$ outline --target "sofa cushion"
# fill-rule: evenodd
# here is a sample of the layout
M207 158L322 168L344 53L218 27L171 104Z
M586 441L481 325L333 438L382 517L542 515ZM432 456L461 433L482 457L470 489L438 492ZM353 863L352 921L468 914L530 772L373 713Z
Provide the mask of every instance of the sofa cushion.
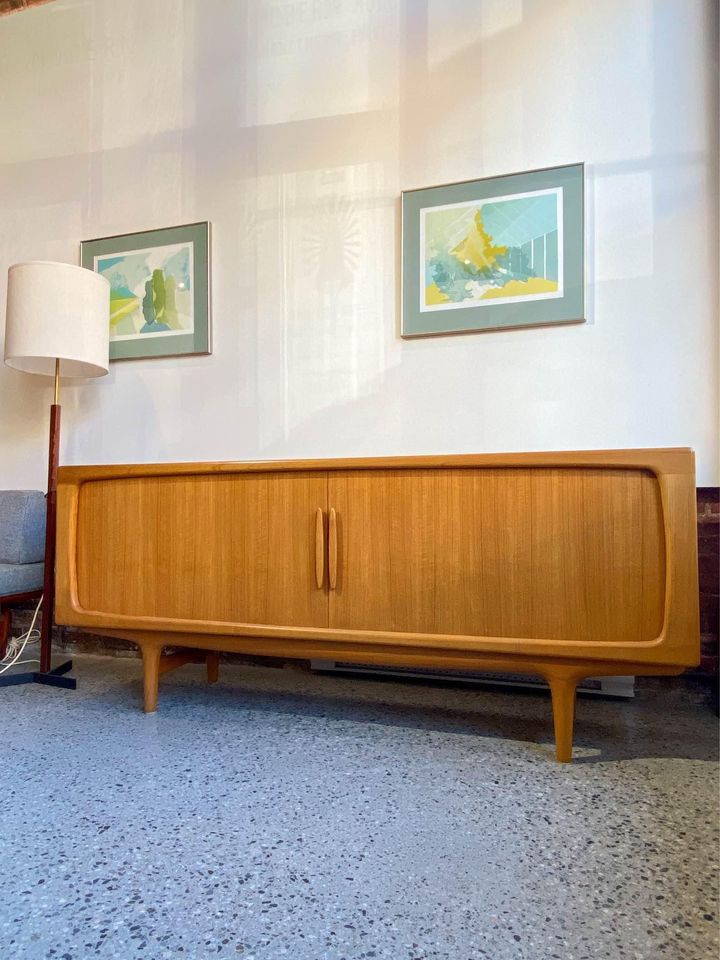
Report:
M46 511L45 497L42 492L30 490L1 490L0 495L0 564L34 564L44 560Z
M44 563L12 564L0 563L0 597L29 592L42 589L44 567Z

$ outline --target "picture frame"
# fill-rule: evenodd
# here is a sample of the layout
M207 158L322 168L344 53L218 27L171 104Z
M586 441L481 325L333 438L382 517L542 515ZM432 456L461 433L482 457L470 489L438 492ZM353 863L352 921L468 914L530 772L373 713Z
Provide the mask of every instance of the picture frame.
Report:
M584 231L584 164L577 163L402 192L401 337L406 338L585 322Z
M211 354L210 281L210 223L204 221L89 240L81 242L80 265L106 277L110 283L110 361Z

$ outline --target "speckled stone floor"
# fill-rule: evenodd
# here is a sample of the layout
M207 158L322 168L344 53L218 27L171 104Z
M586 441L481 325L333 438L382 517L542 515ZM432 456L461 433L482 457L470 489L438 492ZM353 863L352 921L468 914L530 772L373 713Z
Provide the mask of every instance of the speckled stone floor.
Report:
M125 659L76 657L77 692L33 686L1 688L0 956L5 960L112 958L243 958L442 960L622 960L702 960L717 957L717 721L711 709L692 698L647 691L634 702L579 700L575 763L565 767L552 762L550 704L544 695L314 676L293 670L224 665L218 686L206 687L201 667L189 666L162 679L159 713L140 713L140 663Z

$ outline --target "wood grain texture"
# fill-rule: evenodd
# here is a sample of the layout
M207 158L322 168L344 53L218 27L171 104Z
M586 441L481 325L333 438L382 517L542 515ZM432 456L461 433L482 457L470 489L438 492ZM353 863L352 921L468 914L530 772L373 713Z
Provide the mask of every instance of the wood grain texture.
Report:
M357 630L383 630L412 633L596 642L647 642L656 639L662 626L664 593L663 537L659 487L653 475L644 471L583 469L516 468L506 469L342 471L329 473L329 504L337 509L342 539L339 586L330 597L330 627Z
M159 688L160 663L162 651L161 646L156 643L140 643L143 661L144 712L149 713L156 712Z
M319 590L323 590L325 573L325 536L324 513L322 508L318 507L316 513L315 538L315 569L316 585Z
M0 17L9 15L33 7L53 2L53 0L0 0Z
M316 587L315 511L326 502L325 474L268 474L256 475L176 477L98 481L84 484L79 493L77 532L77 595L80 606L129 617L148 616L162 620L170 618L327 627L327 602L323 590Z
M638 661L595 660L561 655L543 657L529 651L515 655L505 653L440 647L417 647L404 644L378 644L371 640L339 641L319 635L291 638L262 637L121 628L103 628L99 630L103 635L130 640L143 649L147 646L179 646L282 658L341 660L391 666L430 667L461 670L496 670L502 672L532 673L545 677L555 672L563 676L569 669L579 678L591 676L615 676L630 673L650 675L677 675L684 667Z
M218 681L219 677L220 655L218 651L211 651L207 653L206 660L207 678L209 683L215 683Z
M331 591L335 591L337 587L338 553L338 530L337 515L334 507L330 507L329 514L329 523L328 536L329 540L328 547L329 579L329 587Z
M343 470L405 469L490 467L597 467L604 469L619 467L648 470L656 474L694 475L694 455L689 448L639 448L629 449L506 453L383 457L312 459L284 461L263 461L139 464L122 464L61 467L60 480L67 484L79 484L89 480L172 476L202 476L222 474Z
M237 649L238 638L249 638L268 649L278 641L302 657L309 644L405 651L405 656L532 656L593 661L594 673L602 662L667 670L698 662L697 574L693 454L687 449L670 449L304 461L285 463L145 465L64 468L60 469L57 621L93 629L224 638L214 649ZM316 519L318 507L336 509L338 553L336 592L317 591ZM335 503L328 498L328 474Z
M558 670L550 670L547 677L551 692L556 750L556 759L560 762L570 762L572 758L572 750L577 684L582 675L570 668L564 671Z
M40 629L40 672L47 673L51 667L52 639L52 630L55 606L55 577L57 530L57 494L60 440L61 408L59 404L53 403L50 409L50 420L48 462L48 479L47 484L43 598ZM57 376L58 362L56 359L56 394L58 381Z

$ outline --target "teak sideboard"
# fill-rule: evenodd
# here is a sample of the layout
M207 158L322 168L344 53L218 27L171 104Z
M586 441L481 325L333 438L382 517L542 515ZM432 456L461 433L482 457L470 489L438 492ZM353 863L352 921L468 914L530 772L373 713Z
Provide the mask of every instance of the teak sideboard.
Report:
M59 470L56 621L137 642L143 654L145 711L156 710L159 674L191 660L207 660L209 680L217 679L218 651L423 667L534 673L547 679L551 690L558 761L571 760L576 684L585 676L678 674L699 660L699 642L694 457L688 448L237 463L207 463L66 467Z

